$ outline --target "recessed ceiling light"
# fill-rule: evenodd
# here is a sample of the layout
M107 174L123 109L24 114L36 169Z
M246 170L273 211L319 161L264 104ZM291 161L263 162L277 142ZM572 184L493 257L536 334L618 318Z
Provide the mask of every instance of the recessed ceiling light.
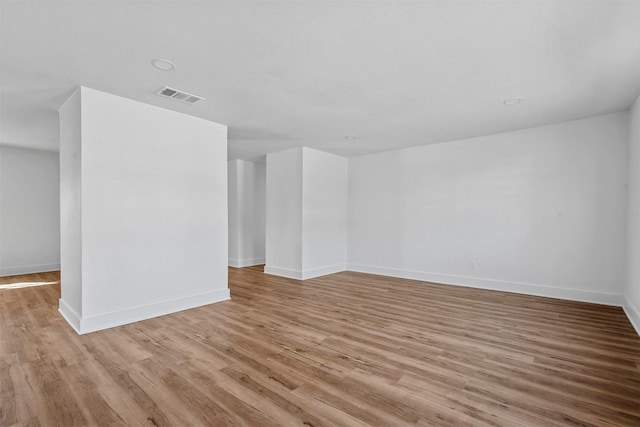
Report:
M524 99L521 97L513 97L506 99L503 103L506 105L513 105L521 102Z
M175 69L176 67L174 63L168 60L164 59L153 59L151 62L154 67L160 70L165 71L170 71Z
M346 135L344 138L348 140L355 140L359 138L358 136L352 135Z

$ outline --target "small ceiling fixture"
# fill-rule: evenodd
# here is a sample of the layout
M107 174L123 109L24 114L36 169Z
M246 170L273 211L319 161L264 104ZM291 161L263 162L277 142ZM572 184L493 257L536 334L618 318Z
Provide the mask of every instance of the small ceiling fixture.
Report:
M358 136L352 135L346 135L344 138L348 140L355 140L359 138Z
M152 59L151 64L156 68L163 71L171 71L175 69L176 65L172 62L168 60L164 59Z
M523 98L521 97L511 97L513 98L509 98L504 101L503 104L508 105L513 105L522 102Z

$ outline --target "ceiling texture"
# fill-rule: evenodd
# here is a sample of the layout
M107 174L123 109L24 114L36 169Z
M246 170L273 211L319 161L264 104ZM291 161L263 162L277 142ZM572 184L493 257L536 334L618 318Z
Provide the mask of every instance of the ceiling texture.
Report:
M626 110L640 92L640 1L559 1L307 2L123 1L1 2L0 61L0 144L54 150L59 146L57 109L79 85L229 125L229 158L251 159L295 146L307 146L341 155L350 156L461 139ZM165 85L207 98L193 105L154 95ZM149 63L155 58L169 59L178 66L172 71L159 71ZM517 105L502 104L509 97L523 97Z

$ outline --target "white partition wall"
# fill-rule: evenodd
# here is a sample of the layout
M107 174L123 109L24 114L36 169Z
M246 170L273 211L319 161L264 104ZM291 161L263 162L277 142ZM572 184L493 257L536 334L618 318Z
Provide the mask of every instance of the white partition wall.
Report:
M229 266L236 267L243 267L264 264L265 260L266 194L266 165L264 161L248 161L237 159L228 162L229 198Z
M81 168L81 97L83 88L79 88L74 93L59 110L60 151L59 155L60 167L60 228L61 288L60 311L67 320L78 332L82 331L81 319L83 315L82 292L82 219Z
M302 266L303 278L314 277L346 270L347 248L347 171L348 159L339 156L308 148L303 148L303 186L302 201L303 217Z
M60 110L61 244L62 296L59 310L78 332L85 333L228 299L227 274L227 192L226 126L86 88L79 88Z
M346 270L347 220L347 159L339 156L304 147L267 155L267 212L266 243L266 273L298 279L305 279Z
M630 122L629 149L628 164L629 168L628 181L628 207L627 218L628 222L627 243L627 271L624 292L624 309L636 330L640 335L640 95L636 100L630 112Z
M301 279L302 271L302 161L303 151L301 147L267 155L266 172L267 177L266 198L266 242L265 255L266 259L265 268L266 273Z

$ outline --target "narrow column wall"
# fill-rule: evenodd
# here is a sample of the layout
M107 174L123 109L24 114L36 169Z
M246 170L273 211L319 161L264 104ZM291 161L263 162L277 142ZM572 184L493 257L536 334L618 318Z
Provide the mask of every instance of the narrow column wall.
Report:
M238 159L228 162L229 196L229 267L243 267L264 264L265 260L266 192L266 166L265 161L247 161Z
M267 155L267 212L266 273L304 280L310 278L345 270L346 266L347 208L347 159L339 156L304 147Z

